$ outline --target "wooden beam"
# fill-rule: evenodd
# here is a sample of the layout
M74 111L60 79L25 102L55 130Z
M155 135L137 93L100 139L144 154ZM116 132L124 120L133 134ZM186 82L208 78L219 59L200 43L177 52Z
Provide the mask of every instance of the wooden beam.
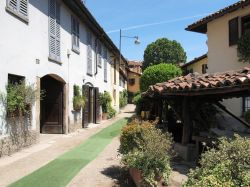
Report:
M182 103L182 117L183 127L182 140L182 144L185 145L189 143L190 139L192 123L189 111L190 111L190 103L187 97L184 97Z

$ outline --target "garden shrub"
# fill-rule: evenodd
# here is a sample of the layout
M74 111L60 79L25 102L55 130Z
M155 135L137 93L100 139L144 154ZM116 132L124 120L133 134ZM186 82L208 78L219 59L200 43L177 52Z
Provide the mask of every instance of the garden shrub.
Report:
M36 99L36 90L33 85L26 85L24 81L22 81L18 84L13 84L9 83L6 87L7 95L1 94L2 102L4 99L2 98L6 97L6 108L8 115L13 115L15 116L20 115L24 115L30 112L31 112L31 107L34 103Z
M111 106L112 97L111 97L110 93L106 92L102 93L99 94L100 104L102 108L102 112L104 113L108 113L108 109L110 105Z
M209 149L208 151L202 154L200 162L200 166L195 169L190 171L188 175L188 181L182 186L187 187L198 187L202 186L207 187L234 187L239 186L246 187L250 186L250 139L241 137L238 135L236 135L232 138L228 139L220 137L218 147Z
M157 179L162 178L166 184L167 183L171 170L170 163L170 159L172 155L172 139L171 135L167 133L163 133L155 127L155 123L145 121L141 123L135 120L123 128L121 138L120 137L121 144L119 150L119 152L123 154L122 158L122 162L126 167L131 168L136 168L142 172L142 183L147 186L157 186Z
M116 111L113 107L109 106L108 109L108 119L112 118L116 115Z
M238 43L238 47L237 49L238 53L239 61L243 62L247 62L250 63L250 33L245 33L245 35L244 33L240 39L239 39Z
M151 85L155 85L153 84L165 82L171 79L182 75L182 72L180 68L172 64L168 64L162 63L160 64L151 66L146 69L143 73L141 77L140 88L142 92L146 91L149 87Z
M126 106L128 102L128 94L127 90L122 90L124 91L120 92L119 97L119 104L120 108L122 108Z
M116 111L111 105L112 98L109 92L103 92L105 93L100 93L99 98L100 96L100 104L102 108L102 112L104 113L108 113L108 117L107 115L108 119L109 119L115 116L116 115Z
M73 88L73 108L76 112L77 111L81 110L81 108L84 108L85 104L85 96L81 94L80 87L78 85L74 85Z
M136 93L136 94L133 99L132 101L134 105L135 104L136 105L136 109L135 110L137 115L140 115L142 108L142 102L141 93L140 92Z

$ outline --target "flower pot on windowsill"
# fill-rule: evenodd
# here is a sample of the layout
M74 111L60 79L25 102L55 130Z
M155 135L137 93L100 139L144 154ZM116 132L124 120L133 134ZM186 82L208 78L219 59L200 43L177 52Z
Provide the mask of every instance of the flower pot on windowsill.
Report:
M142 183L142 173L139 169L133 168L129 168L129 173L134 182L136 186L136 187L151 187L149 186L145 186L145 185L143 186ZM157 181L158 181L157 187L162 187L163 185L163 181L162 177L157 177Z
M107 120L108 118L108 113L102 113L102 120Z

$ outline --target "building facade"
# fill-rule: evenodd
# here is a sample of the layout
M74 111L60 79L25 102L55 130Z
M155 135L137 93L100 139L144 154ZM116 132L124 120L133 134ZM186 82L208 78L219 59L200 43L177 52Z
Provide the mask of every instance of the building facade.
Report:
M186 30L201 33L207 35L208 41L207 39L208 51L207 55L208 57L208 73L222 72L232 70L236 70L241 69L246 66L250 66L248 63L240 62L237 53L237 43L239 38L244 34L250 30L250 0L244 0L236 3L204 18L198 21L193 24L188 26ZM241 116L245 111L249 109L250 102L249 98L237 98L224 101L223 104L238 116Z
M41 102L38 98L32 108L32 118L30 130L34 132L35 142L40 133L69 133L74 131L79 128L87 127L93 123L99 123L101 118L100 116L99 93L106 91L110 93L113 97L113 106L118 112L119 108L119 97L116 96L119 92L119 51L111 40L80 0L12 0L0 1L0 9L1 23L3 26L0 31L1 36L0 45L1 52L0 85L0 89L1 93L6 93L6 85L13 80L25 80L26 84L32 84L38 91L43 90L45 95ZM83 111L75 111L73 107L74 85L79 86L86 98L86 103ZM7 124L4 113L5 113L3 105L1 108L0 129L0 139L8 139ZM126 61L123 55L121 60Z
M208 69L207 65L208 63L207 54L205 54L201 56L196 58L189 62L182 65L181 66L181 67L183 71L184 75L188 75L187 74L196 72L200 74L202 74L207 73L207 69Z
M140 80L142 73L142 62L136 61L129 61L128 64L128 85L129 99L128 97L130 104L132 101L132 99L135 94L140 91Z

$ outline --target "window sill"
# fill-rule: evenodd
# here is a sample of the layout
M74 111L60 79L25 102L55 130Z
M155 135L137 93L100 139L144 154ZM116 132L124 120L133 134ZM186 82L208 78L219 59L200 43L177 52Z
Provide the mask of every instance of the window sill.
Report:
M87 75L93 77L93 74L92 73L88 73L87 71Z
M79 55L80 53L80 49L76 47L72 47L72 51L77 54Z
M60 65L62 65L62 63L60 59L55 59L54 57L50 56L48 58L49 61L56 63Z
M12 8L6 7L5 10L13 15L17 18L19 19L27 24L29 23L28 15L27 17L19 14L19 13L14 10L10 9Z

